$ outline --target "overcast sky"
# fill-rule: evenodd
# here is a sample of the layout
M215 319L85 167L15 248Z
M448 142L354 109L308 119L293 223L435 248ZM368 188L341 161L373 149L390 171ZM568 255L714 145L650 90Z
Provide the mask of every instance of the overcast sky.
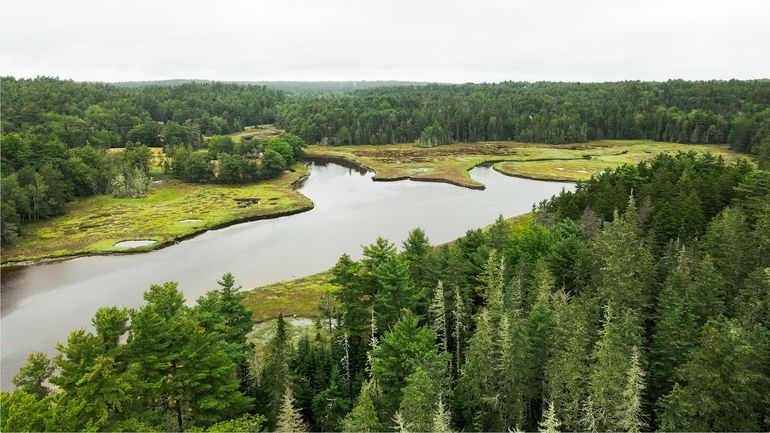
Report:
M770 0L602 0L457 1L383 0L252 0L248 1L134 0L115 1L55 0L0 0L0 74L21 77L44 75L92 81L147 80L181 78L224 80L397 80L451 82L519 80L600 81L628 80L770 78Z

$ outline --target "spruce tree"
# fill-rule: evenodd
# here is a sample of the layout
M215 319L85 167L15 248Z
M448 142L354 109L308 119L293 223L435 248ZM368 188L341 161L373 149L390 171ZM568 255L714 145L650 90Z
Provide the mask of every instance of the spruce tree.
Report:
M727 289L726 302L734 299L743 281L751 267L751 262L757 258L749 254L752 249L750 244L751 238L745 215L740 208L728 208L723 209L708 225L703 241L705 252L711 256L717 270L722 277ZM733 305L728 305L729 312Z
M433 410L441 393L440 385L433 380L428 372L423 367L418 367L406 380L406 385L403 390L403 395L398 412L403 419L404 425L413 431L420 432L426 432L431 430L433 418Z
M422 291L428 291L431 284L431 268L433 253L433 249L424 231L419 227L412 230L408 233L407 238L403 243L403 256L407 263L412 280L418 289Z
M431 327L436 333L439 340L439 347L442 352L448 352L449 348L449 344L448 339L449 335L447 315L446 297L442 281L439 280L433 294L429 310L429 314Z
M273 429L276 424L281 409L283 397L288 385L289 363L291 356L291 347L285 321L281 313L275 324L275 333L265 347L264 361L259 386L267 400L263 402L265 409L265 414L268 420L268 426Z
M679 264L672 269L664 284L663 291L659 297L656 314L657 318L652 338L652 342L650 350L652 380L651 397L654 401L671 390L674 383L674 375L677 368L686 361L687 354L697 343L699 326L696 322L697 318L694 314L692 305L695 300L688 295L688 291L693 287L686 264L680 253Z
M455 394L456 403L466 424L474 423L474 428L484 431L496 431L500 424L500 417L497 411L497 381L495 369L496 362L488 315L484 309L477 317L476 329L470 339L466 355L466 361L463 366Z
M288 433L295 432L304 432L308 431L307 427L300 412L294 407L294 401L290 386L287 387L283 396L283 401L276 425L276 432Z
M638 347L634 346L632 350L631 358L625 387L622 393L622 398L617 416L617 425L623 431L637 433L643 430L646 426L645 415L643 409L643 394L645 387L645 375L641 365L640 356Z
M591 340L587 315L582 304L575 302L566 303L560 302L554 305L554 325L552 350L545 369L546 394L560 414L563 427L568 430L579 431L583 429L581 422L583 405L588 393Z
M733 320L718 317L704 325L698 347L692 350L687 361L678 371L678 380L672 391L661 400L660 427L662 431L758 431L764 424L763 415L765 411L768 377L766 370L762 365L768 357L767 330L760 328L746 330Z
M595 285L602 303L610 302L620 310L627 308L641 312L650 302L650 294L646 289L651 281L653 268L651 254L637 234L636 225L630 222L625 218L620 218L616 212L614 221L601 230L592 241L593 255L598 259Z
M429 431L437 433L449 433L453 432L451 425L451 414L448 408L444 405L443 400L439 398L433 417L431 427Z
M560 432L560 428L561 424L557 417L555 407L553 402L549 402L547 408L544 412L543 416L543 420L539 424L539 431L543 433L556 433Z
M600 431L618 431L621 427L618 423L617 415L625 386L633 347L641 344L639 333L638 320L629 309L616 311L614 304L608 304L603 327L600 331L598 340L592 354L592 358L594 362L590 378L590 392L595 411L596 424Z
M352 410L345 418L342 423L343 428L342 431L347 432L379 432L384 430L378 418L377 411L374 404L374 400L376 391L376 387L373 382L369 381L364 383L361 388L359 396L355 405Z
M454 286L452 301L452 338L454 347L452 363L453 365L453 378L458 379L464 362L464 355L463 348L465 342L468 316L461 290L459 286Z
M499 404L502 416L502 423L504 428L523 427L526 419L527 404L532 371L532 361L531 345L527 331L527 324L520 312L515 312L509 318L505 316L501 323L500 336L500 342L501 353L496 358L497 363L495 367L498 376Z

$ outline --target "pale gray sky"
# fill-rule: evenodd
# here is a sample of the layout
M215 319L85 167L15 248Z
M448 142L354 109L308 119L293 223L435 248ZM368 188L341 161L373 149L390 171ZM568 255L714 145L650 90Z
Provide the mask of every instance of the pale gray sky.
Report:
M252 0L248 1L134 0L0 0L0 74L21 77L48 75L79 80L119 81L182 78L225 80L404 80L452 82L518 80L546 80L579 81L759 78L770 78L770 0L530 0L526 1L448 0Z

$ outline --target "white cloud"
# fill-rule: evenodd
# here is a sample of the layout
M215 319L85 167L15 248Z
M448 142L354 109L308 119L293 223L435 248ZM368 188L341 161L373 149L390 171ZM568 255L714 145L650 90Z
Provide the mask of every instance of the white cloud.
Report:
M504 1L264 0L189 1L175 0L87 1L6 0L0 3L0 74L20 76L53 75L68 78L105 81L184 78L228 80L358 80L395 79L452 82L518 80L560 80L569 81L761 78L770 76L770 0L699 1L663 0L554 0Z

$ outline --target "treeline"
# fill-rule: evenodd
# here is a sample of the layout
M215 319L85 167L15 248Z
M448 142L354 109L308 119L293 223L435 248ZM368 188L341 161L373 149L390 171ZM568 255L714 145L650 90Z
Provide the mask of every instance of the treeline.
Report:
M697 82L676 80L665 82L572 83L528 82L507 82L496 84L437 85L368 89L348 95L289 99L278 107L278 121L281 126L304 138L309 143L348 144L379 144L417 141L428 128L445 130L454 141L509 140L545 143L566 143L602 139L642 139L686 143L729 143L734 149L744 152L759 152L756 148L770 133L770 80Z
M149 147L163 147L169 154L178 149L194 150L206 146L203 135L221 134L242 130L243 126L273 122L276 104L283 99L282 93L259 86L216 83L190 83L172 87L151 87L136 89L121 89L103 84L77 82L44 77L28 80L3 77L0 96L3 102L0 113L2 132L0 143L2 183L2 245L9 245L16 241L22 223L63 214L65 203L74 198L106 193L119 197L139 197L149 192L152 184L148 173L153 157ZM216 180L239 182L271 177L281 173L289 164L269 154L271 161L263 172L250 170L256 163L227 158L223 165L227 175ZM206 161L184 172L197 173L198 182L214 180L212 163ZM174 174L181 178L191 178L195 175L178 175L178 170ZM115 147L125 148L120 152L108 152Z
M130 313L115 308L100 310L94 320L95 334L77 330L60 349L52 367L44 356L34 354L15 379L18 389L1 397L3 431L55 429L222 429L261 428L280 431L632 431L766 431L770 425L770 183L770 173L696 154L679 154L609 171L536 207L534 224L513 227L501 218L486 230L471 230L455 242L434 249L421 229L411 231L401 250L383 238L363 248L363 259L356 263L344 254L332 270L337 291L320 299L317 327L293 339L282 316L262 347L245 347L245 334L251 325L230 276L223 277L222 288L199 300L194 308L185 307L173 284L151 287L143 307ZM47 379L61 388L54 392L43 385Z

